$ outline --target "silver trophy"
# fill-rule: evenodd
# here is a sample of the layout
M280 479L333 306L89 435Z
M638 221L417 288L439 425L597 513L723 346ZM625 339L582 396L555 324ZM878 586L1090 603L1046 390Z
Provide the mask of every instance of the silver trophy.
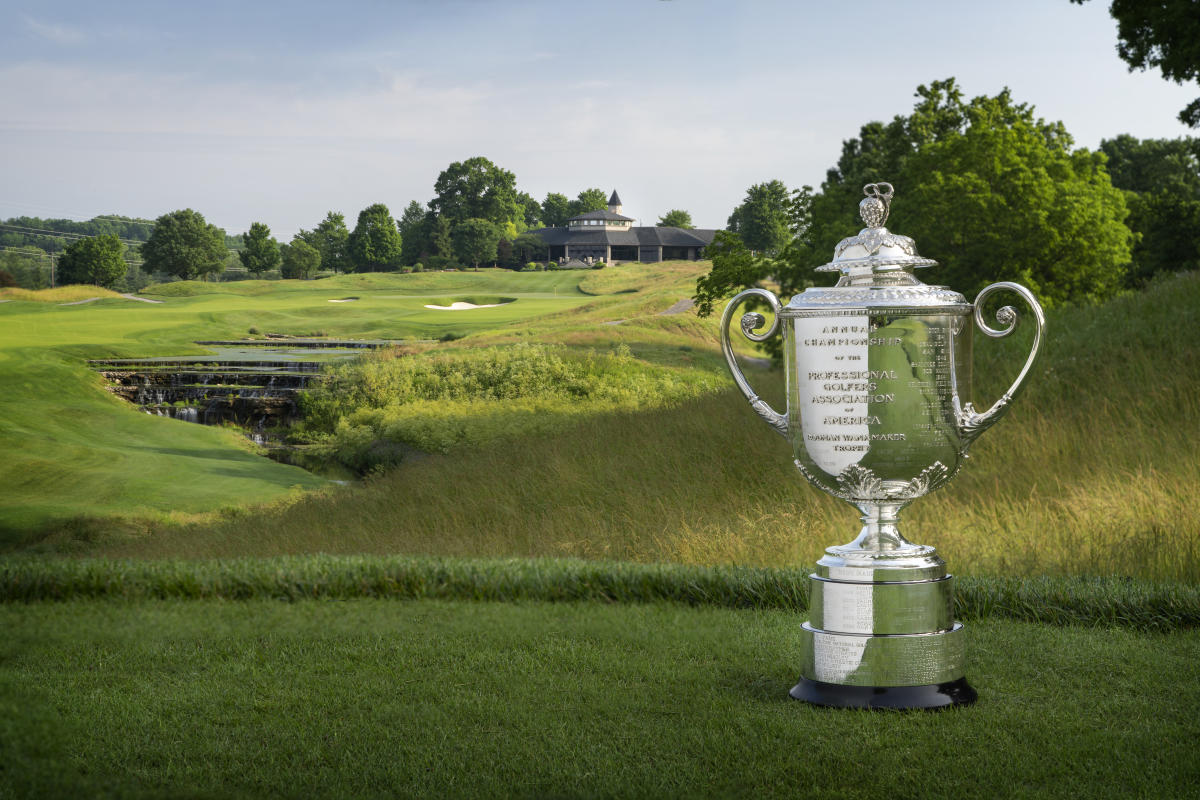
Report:
M980 292L973 306L950 288L923 284L910 270L937 264L918 255L913 240L883 228L894 191L889 183L867 185L859 210L867 228L837 244L832 262L816 269L842 273L836 287L806 289L783 306L772 292L757 287L739 293L726 307L721 324L722 348L735 381L760 416L791 443L796 468L814 486L857 507L864 526L852 543L828 548L811 575L810 620L802 626L801 679L790 696L819 705L878 708L935 708L974 702L977 692L966 682L963 626L953 619L953 581L935 547L910 543L898 530L898 514L907 504L947 483L960 470L972 442L1006 412L1036 361L1045 325L1041 305L1025 287L1009 282L993 283ZM988 337L1005 337L1015 329L1018 314L1010 305L998 309L995 329L983 320L983 299L1005 288L1019 295L1030 307L1036 324L1031 352L1011 388L986 411L977 412L969 401L972 328L969 315ZM738 306L751 296L765 300L775 314L769 329L760 313L746 313L739 323L744 336L762 342L782 329L787 398L787 413L779 413L757 396L738 367L729 337L728 326Z

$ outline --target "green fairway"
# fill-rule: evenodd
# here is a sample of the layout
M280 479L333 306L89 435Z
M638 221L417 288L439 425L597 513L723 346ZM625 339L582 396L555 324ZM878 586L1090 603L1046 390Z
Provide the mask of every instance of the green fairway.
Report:
M693 609L671 604L626 605L359 600L342 602L98 601L0 606L0 754L5 796L377 797L416 796L499 797L1172 797L1192 796L1200 763L1194 741L1200 733L1200 633L1147 634L1115 628L1054 627L992 620L969 623L970 679L981 695L977 706L937 714L836 711L807 707L786 697L796 676L799 615L791 612Z

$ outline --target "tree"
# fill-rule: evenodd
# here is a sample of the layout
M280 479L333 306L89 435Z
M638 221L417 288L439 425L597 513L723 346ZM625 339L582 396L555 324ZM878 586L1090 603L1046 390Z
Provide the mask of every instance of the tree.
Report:
M513 240L512 244L513 258L517 267L532 261L545 259L547 255L547 246L539 236L531 233L523 233Z
M672 209L658 219L658 227L673 227L687 229L692 229L694 226L690 213L684 210L678 209Z
M1132 136L1125 134L1101 142L1100 149L1108 158L1107 166L1114 186L1124 191L1130 214L1127 222L1138 238L1133 247L1132 262L1127 278L1128 285L1140 286L1159 273L1200 269L1200 139L1192 138L1139 140Z
M455 255L465 264L470 263L477 271L479 263L494 260L497 255L497 246L500 236L496 226L486 219L472 218L459 223L451 229Z
M35 290L49 287L50 283L53 257L40 248L27 245L0 250L0 268L12 275L18 287Z
M326 217L311 231L300 231L297 236L317 250L320 256L320 268L336 272L351 272L352 266L349 255L349 232L345 223L344 214L328 211Z
M141 251L145 268L150 272L162 272L186 280L221 272L228 252L225 243L225 235L221 229L206 222L202 214L190 209L183 209L164 214L155 220L154 227L148 239L142 246Z
M571 201L568 208L568 218L580 215L591 211L606 210L608 206L608 195L602 190L598 188L589 188L580 192L575 200Z
M281 257L278 243L271 237L269 228L265 223L254 222L247 233L243 235L244 248L238 255L242 264L249 272L258 275L276 268L280 263Z
M68 246L58 261L58 281L60 285L71 284L92 284L110 289L125 276L128 266L122 255L122 245L116 235L106 234L76 240Z
M748 189L742 204L734 211L729 220L729 230L739 235L741 239L751 250L768 255L776 255L790 240L788 207L790 196L787 188L780 180L773 180L766 183L755 184Z
M298 236L284 249L281 271L282 277L290 279L309 279L316 273L322 262L321 255L318 250L303 239Z
M434 186L435 196L429 205L438 215L446 218L452 226L471 218L480 218L499 225L524 219L524 206L519 202L515 186L515 175L483 157L474 157L462 162L454 162L439 174Z
M543 224L548 227L563 227L570 216L570 201L565 195L558 193L548 193L541 205L541 219Z
M354 231L348 235L348 248L351 262L357 272L376 271L387 271L399 262L402 244L401 236L386 205L377 202L360 212Z
M397 224L402 239L401 258L401 263L409 266L413 265L419 261L427 246L428 212L415 200L409 202Z
M430 255L444 259L451 259L454 254L454 245L449 221L440 216L434 216L431 222L429 239L430 249Z
M1118 22L1118 54L1129 66L1130 71L1158 67L1164 78L1179 84L1200 80L1200 11L1195 0L1113 0L1109 8L1110 15ZM1177 118L1191 128L1200 127L1200 97L1183 108ZM1088 0L1071 0L1078 5Z
M819 277L811 268L831 260L835 244L863 227L856 213L864 184L886 179L898 188L888 227L915 239L920 254L938 260L934 280L971 296L989 282L1011 279L1027 285L1045 304L1106 299L1120 289L1133 235L1123 222L1127 213L1123 194L1111 185L1102 154L1077 149L1061 124L1036 119L1031 106L1014 103L1008 91L966 102L953 79L919 87L913 114L885 123L873 122L863 126L858 137L844 143L841 157L815 195L804 189L789 196L786 217L791 240L772 258L745 252L751 243L724 236L707 249L714 268L697 286L696 300L702 311L726 293L769 276L776 278L784 295L796 292Z
M533 228L540 225L542 217L542 212L541 205L532 196L525 192L518 192L517 199L523 209L523 217L524 229Z

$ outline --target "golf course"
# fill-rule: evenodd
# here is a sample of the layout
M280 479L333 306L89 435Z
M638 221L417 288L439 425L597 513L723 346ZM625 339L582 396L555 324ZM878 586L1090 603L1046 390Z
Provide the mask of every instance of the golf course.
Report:
M1046 353L1008 417L981 438L955 482L905 509L900 525L908 539L936 546L957 576L956 616L968 626L968 675L980 702L939 714L829 711L790 701L811 562L858 532L857 511L809 486L791 463L790 447L755 415L734 387L719 349L718 317L699 317L689 302L708 263L679 261L588 270L359 273L313 280L173 281L125 295L84 286L34 291L0 288L0 617L0 797L605 796L1187 797L1196 791L1200 668L1200 523L1191 507L1200 481L1200 356L1190 332L1200 321L1200 274L1181 272L1098 305L1048 308ZM295 418L258 444L235 424L203 425L146 412L110 391L93 361L219 357L209 342L387 342L328 364L299 394ZM1029 350L1028 325L1010 338L975 341L973 400L985 408L1009 386ZM783 407L783 373L742 339L742 368L772 406ZM855 784L828 781L855 769Z

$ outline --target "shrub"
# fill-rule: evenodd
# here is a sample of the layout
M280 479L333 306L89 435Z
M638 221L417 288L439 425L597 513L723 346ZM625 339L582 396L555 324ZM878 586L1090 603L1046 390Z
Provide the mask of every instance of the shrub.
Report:
M560 429L590 414L666 406L726 387L724 374L696 369L680 370L653 365L635 358L625 344L605 353L536 344L401 356L381 352L331 369L326 380L299 396L303 418L297 436L325 444L331 457L359 472L381 461L375 454L397 450L376 446L379 441L434 452Z

